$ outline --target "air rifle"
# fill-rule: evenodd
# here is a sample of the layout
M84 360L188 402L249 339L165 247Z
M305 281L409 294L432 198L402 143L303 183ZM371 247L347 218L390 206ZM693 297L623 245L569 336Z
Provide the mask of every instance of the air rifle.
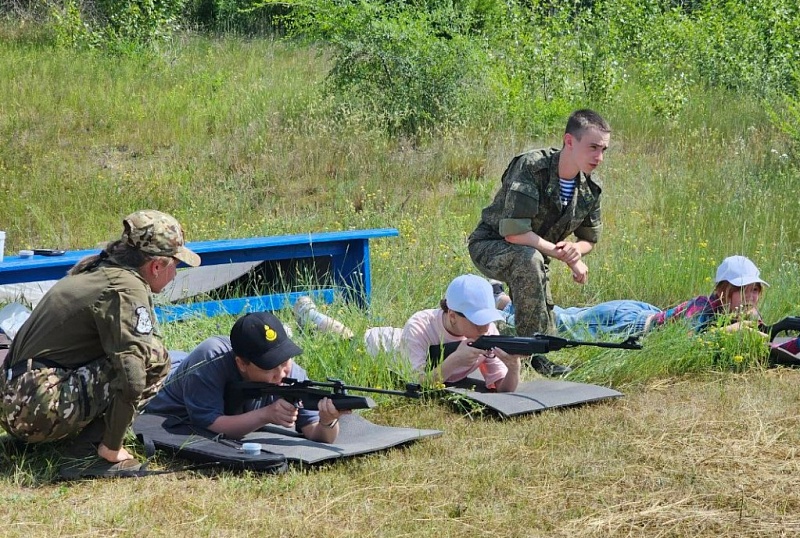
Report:
M489 335L480 337L469 345L486 350L498 348L512 355L526 355L543 354L562 349L581 346L589 346L624 349L643 349L637 335L632 336L621 342L575 341L560 337L542 334L536 334L531 337L520 337ZM430 346L429 352L433 367L455 351L462 342L451 342L438 345Z
M301 381L291 378L284 378L281 384L241 381L226 384L225 397L225 414L236 414L241 412L245 400L253 400L268 396L277 396L306 409L317 410L319 401L325 398L331 399L338 410L367 409L375 406L375 402L367 397L356 396L348 394L348 390L362 392L386 394L414 398L421 398L421 385L412 383L407 383L405 391L392 390L346 385L339 379L330 379L326 382L307 380Z
M793 316L789 316L772 325L768 325L760 324L759 329L760 331L769 335L770 342L774 340L776 336L783 332L795 332L800 333L800 317Z

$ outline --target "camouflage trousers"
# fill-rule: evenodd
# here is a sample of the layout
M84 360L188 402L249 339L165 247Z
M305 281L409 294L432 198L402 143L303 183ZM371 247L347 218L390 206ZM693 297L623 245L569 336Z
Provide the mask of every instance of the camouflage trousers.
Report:
M111 362L104 358L75 369L49 368L30 369L9 382L4 374L0 382L0 425L12 436L30 443L55 441L76 435L94 419L102 415L109 406L111 378L113 371Z
M478 240L470 242L468 247L471 258L476 267L487 277L505 282L508 286L515 310L516 331L518 336L531 336L538 333L556 334L556 328L549 274L549 258L545 258L539 251L531 247L511 244L503 240Z

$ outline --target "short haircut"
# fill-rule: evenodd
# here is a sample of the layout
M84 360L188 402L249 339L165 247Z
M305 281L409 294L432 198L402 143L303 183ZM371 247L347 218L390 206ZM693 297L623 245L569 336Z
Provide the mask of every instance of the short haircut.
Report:
M581 136L586 129L593 127L604 133L611 133L611 128L607 121L598 113L589 109L581 109L573 112L570 116L566 125L565 134L571 134L580 140Z

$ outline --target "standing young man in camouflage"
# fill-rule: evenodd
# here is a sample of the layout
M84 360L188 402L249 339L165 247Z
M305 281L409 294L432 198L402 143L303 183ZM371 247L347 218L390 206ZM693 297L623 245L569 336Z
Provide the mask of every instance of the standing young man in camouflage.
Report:
M601 229L600 208L601 187L592 173L602 162L609 145L611 129L606 121L593 110L584 109L573 112L568 120L561 149L554 148L534 150L515 157L504 173L501 186L492 203L483 210L480 223L469 238L469 253L475 265L487 276L507 283L516 308L516 329L519 336L529 336L538 333L555 334L555 319L548 272L550 260L554 258L570 267L575 283L584 284L588 277L588 268L581 258L590 252L599 238ZM565 240L573 233L575 242Z
M181 261L194 267L200 264L199 256L185 247L182 228L172 216L153 210L137 211L125 218L122 237L106 246L99 254L84 258L48 291L16 335L0 371L0 425L14 437L28 443L72 440L67 452L76 459L61 471L65 477L94 476L117 476L139 470L140 465L123 446L123 438L141 402L152 396L169 369L169 356L158 332L151 293L159 293L176 275L176 267Z

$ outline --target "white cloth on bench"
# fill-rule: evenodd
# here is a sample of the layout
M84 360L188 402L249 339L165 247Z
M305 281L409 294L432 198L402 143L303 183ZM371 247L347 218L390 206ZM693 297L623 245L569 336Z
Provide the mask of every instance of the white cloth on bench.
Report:
M56 284L57 280L45 280L43 281L27 282L21 283L0 285L0 303L10 303L17 302L29 305L32 309L38 304L46 292Z

